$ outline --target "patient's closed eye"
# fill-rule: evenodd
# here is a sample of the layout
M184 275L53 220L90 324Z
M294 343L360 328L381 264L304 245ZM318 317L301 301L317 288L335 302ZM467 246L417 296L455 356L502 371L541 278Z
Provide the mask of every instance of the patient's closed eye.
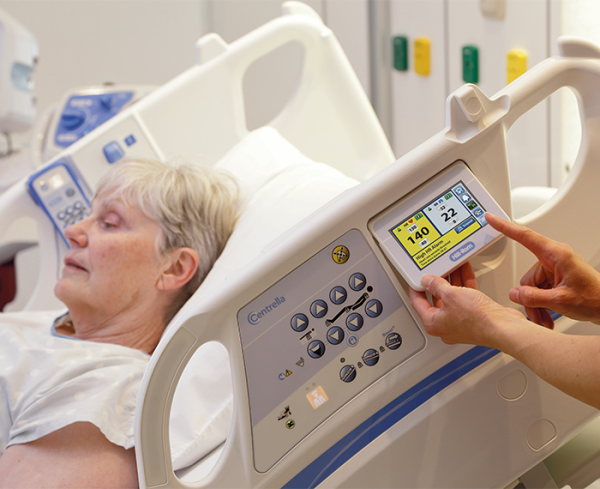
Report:
M105 229L111 229L115 228L119 226L121 220L120 220L119 216L113 213L109 213L101 218L101 226Z

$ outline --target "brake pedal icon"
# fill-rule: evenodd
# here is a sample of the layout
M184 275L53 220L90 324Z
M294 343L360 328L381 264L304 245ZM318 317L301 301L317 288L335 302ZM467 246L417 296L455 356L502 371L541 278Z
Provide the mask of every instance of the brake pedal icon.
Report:
M288 417L292 414L289 406L286 406L283 411L282 410L279 416L278 415L278 420L280 420L284 419Z

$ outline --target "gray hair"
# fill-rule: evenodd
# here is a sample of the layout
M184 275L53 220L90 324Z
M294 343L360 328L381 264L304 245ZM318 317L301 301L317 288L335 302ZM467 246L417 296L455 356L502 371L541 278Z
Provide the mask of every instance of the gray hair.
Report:
M156 245L158 257L180 247L189 247L198 253L199 265L195 275L183 288L166 314L166 325L200 285L223 250L239 216L239 190L236 182L229 174L214 168L175 161L166 163L148 159L133 159L120 162L99 180L95 195L108 193L123 200L128 205L137 205L145 215L157 223L160 229Z

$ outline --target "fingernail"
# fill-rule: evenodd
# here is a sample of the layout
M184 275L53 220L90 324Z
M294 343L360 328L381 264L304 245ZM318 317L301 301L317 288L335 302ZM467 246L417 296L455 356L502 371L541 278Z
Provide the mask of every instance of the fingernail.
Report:
M519 290L515 288L514 288L509 291L509 299L514 302L517 302L519 298Z
M421 283L425 289L429 290L429 287L434 278L434 276L432 275L424 275L421 279Z

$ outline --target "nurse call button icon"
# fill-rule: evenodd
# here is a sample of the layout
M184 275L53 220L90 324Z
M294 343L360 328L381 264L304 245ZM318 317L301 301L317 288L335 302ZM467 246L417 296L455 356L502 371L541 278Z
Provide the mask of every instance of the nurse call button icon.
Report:
M318 387L306 395L306 397L313 408L316 409L328 401L328 397L325 392L321 386L316 386Z

